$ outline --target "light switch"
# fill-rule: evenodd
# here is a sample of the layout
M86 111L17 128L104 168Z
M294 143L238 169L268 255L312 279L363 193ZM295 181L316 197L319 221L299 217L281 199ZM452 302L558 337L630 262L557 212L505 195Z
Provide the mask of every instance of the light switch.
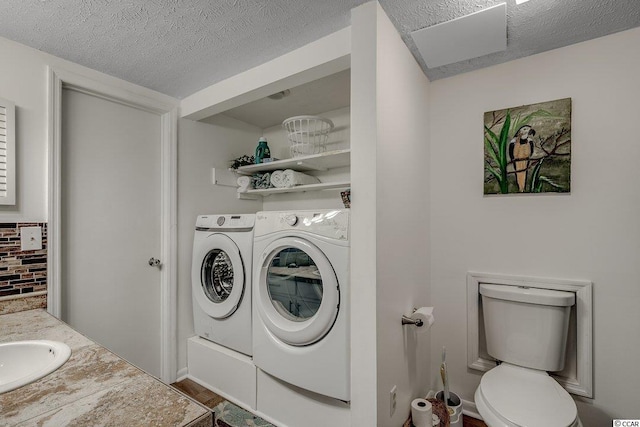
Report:
M21 243L21 251L32 250L42 250L42 230L40 226L35 227L20 227Z

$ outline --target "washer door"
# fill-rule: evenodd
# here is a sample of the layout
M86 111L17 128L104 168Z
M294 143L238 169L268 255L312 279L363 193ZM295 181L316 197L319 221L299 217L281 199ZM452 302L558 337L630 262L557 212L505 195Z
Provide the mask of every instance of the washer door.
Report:
M201 243L198 253L194 253L194 259L201 260L200 266L194 264L192 275L194 283L193 289L194 295L200 306L209 316L219 319L228 317L236 311L243 297L245 284L245 273L243 261L238 248L234 241L224 234L211 234Z
M330 331L338 315L340 299L340 289L334 269L324 253L316 246L303 238L291 237L284 237L273 242L265 248L263 262L258 275L257 294L258 310L267 329L280 340L290 345L303 346L312 344L320 340Z

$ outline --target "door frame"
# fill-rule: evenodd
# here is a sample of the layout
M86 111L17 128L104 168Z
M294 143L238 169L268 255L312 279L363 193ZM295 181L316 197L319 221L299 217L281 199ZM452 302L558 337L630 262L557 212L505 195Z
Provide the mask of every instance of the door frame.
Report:
M177 125L179 100L118 80L111 83L104 83L80 74L59 68L47 67L47 84L48 106L47 112L48 166L48 286L47 311L58 318L61 314L61 129L62 95L63 87L159 115L161 119L161 230L160 256L163 261L160 271L161 361L161 380L166 383L175 382L177 374L177 170Z

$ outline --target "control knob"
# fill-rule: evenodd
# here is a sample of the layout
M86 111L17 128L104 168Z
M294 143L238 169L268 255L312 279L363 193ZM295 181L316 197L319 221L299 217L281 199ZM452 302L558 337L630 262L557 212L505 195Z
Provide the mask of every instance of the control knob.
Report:
M290 214L292 215L287 215L285 218L285 222L290 226L294 226L296 225L298 221L298 217L294 214Z

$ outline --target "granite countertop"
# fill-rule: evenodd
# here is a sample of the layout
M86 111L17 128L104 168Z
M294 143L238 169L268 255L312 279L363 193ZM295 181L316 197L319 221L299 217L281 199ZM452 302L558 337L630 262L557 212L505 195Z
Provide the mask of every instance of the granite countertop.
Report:
M36 339L45 339L65 342L72 350L71 357L61 368L39 380L12 391L0 395L0 426L64 426L68 425L92 427L97 426L168 426L211 427L213 422L211 411L90 340L43 310L39 309L0 315L0 342Z

